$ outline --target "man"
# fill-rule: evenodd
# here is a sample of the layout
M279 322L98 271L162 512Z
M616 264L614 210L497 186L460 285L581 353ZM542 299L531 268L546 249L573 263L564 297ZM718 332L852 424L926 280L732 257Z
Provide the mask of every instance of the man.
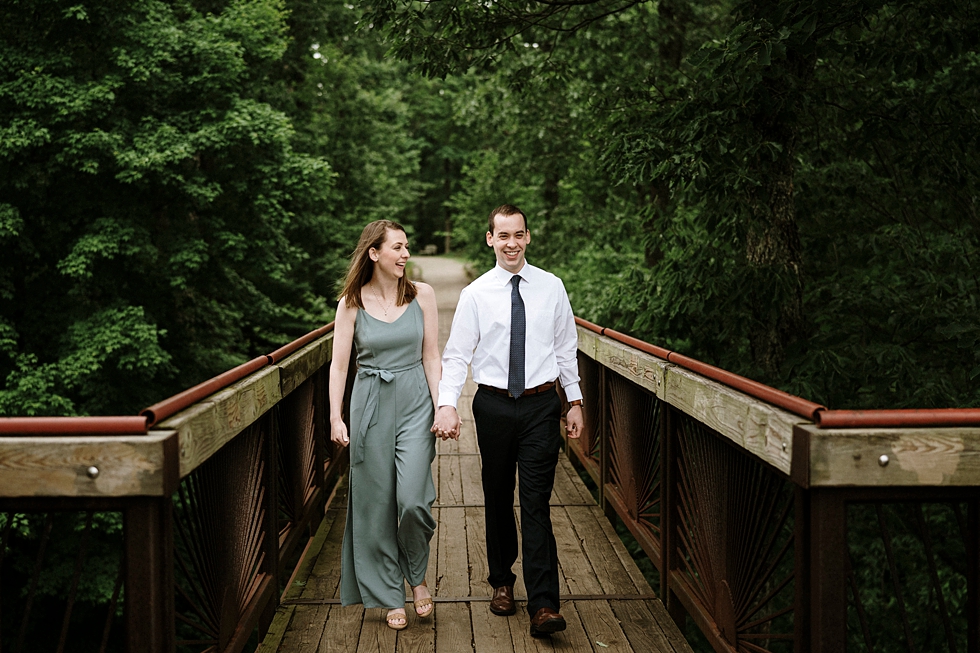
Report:
M558 564L549 506L560 447L561 402L555 386L559 380L571 406L566 417L567 434L574 439L581 435L583 419L577 360L577 335L569 300L560 278L526 263L525 250L531 239L525 215L516 206L504 205L491 212L486 240L495 252L497 265L462 291L443 358L443 373L433 431L441 437L457 437L460 420L455 408L470 365L479 388L472 402L482 462L482 478L486 509L486 537L490 584L495 590L489 607L494 614L505 616L516 613L513 591L516 576L511 569L517 558L517 533L513 508L516 469L519 473L524 579L528 595L527 610L531 617L530 634L537 637L564 630L567 624L559 612Z

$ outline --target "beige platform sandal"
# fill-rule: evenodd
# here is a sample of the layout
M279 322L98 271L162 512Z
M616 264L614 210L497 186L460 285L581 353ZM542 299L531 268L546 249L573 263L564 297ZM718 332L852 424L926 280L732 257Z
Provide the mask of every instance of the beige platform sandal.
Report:
M413 605L417 614L420 618L424 618L428 616L432 613L434 605L431 595L426 597L420 598L416 595L416 590L423 587L426 588L426 593L428 593L428 589L424 580L421 584L412 588L413 592Z
M408 626L407 615L404 608L391 608L386 615L386 622L388 627L396 631L405 629Z

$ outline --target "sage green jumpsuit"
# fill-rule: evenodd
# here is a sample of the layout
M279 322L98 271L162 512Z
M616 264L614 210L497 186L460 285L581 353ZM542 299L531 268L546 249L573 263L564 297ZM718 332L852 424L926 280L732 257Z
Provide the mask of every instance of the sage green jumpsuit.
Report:
M436 496L430 469L435 455L434 435L429 431L433 422L433 403L422 366L423 312L415 299L398 319L388 324L359 309L355 319L354 343L357 351L357 372L352 391L350 413L350 484L341 573L341 600L343 605L361 603L366 607L402 607L406 602L405 580L415 587L424 580L429 554L429 542L436 526L430 510Z

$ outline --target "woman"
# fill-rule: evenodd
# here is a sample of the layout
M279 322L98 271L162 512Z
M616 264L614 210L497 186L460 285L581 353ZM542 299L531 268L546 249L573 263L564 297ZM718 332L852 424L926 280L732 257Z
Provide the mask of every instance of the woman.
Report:
M436 525L430 512L435 495L430 466L435 454L434 436L430 433L441 372L436 294L428 284L410 282L405 275L405 265L410 256L405 229L393 221L379 220L365 226L352 257L337 309L329 384L331 439L342 446L350 446L350 484L341 573L341 600L344 605L361 603L366 607L388 607L387 625L396 631L406 627L404 579L412 586L414 608L419 617L429 616L434 606L425 582L430 540ZM350 403L350 433L343 422L343 400L352 344L357 346L357 372Z

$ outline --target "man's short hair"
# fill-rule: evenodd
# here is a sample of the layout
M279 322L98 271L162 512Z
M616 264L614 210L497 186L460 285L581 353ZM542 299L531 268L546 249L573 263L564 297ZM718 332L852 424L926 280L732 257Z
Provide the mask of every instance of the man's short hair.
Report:
M495 226L494 221L495 216L500 215L504 216L519 215L523 218L525 231L528 231L527 218L524 212L516 206L508 204L504 204L496 208L490 213L488 221L488 233L493 235Z

